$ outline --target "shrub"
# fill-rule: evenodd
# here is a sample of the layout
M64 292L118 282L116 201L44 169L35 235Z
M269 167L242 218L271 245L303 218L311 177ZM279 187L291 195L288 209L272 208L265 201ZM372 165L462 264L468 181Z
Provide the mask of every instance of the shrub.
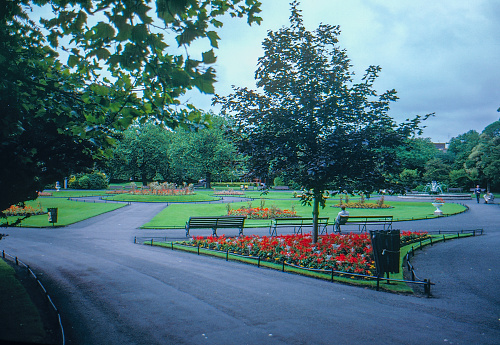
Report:
M100 172L94 172L90 174L78 174L70 177L68 183L68 187L72 189L108 189L108 178L104 173Z

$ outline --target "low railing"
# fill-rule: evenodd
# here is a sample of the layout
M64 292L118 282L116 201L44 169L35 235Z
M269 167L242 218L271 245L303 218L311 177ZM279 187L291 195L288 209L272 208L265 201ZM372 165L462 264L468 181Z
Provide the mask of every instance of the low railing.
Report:
M19 260L18 258L8 254L2 251L2 259L9 259L14 262L17 266L21 266L25 267L31 277L35 280L37 284L55 312L56 314L60 330L61 342L62 345L66 343L64 330L61 319L61 316L59 312L52 299L43 285L35 273L31 270L30 266Z
M435 284L428 279L419 279L415 273L414 267L409 260L410 254L413 258L415 251L415 246L412 246L410 250L406 255L401 267L406 267L412 278L411 280L390 278L389 277L373 276L341 271L337 271L333 269L329 270L307 268L288 263L284 261L273 263L281 266L281 271L285 273L286 267L292 267L297 270L301 271L316 272L328 275L333 283L335 277L341 277L343 276L354 277L362 279L376 281L376 290L380 291L380 282L385 281L388 283L393 282L397 282L409 284L420 285L424 287L424 292L429 298L431 295L431 286ZM427 239L413 242L417 244L416 248L422 248L427 245L432 245L438 241L447 241L446 235L452 235L456 238L460 238L460 235L476 236L483 234L483 229L475 229L471 230L449 231L440 230L427 233L432 234L443 235L443 237L433 241L432 237ZM200 255L200 248L207 251L216 252L225 255L226 262L230 260L231 256L236 257L252 259L257 262L257 267L262 266L262 262L270 262L264 260L259 256L247 255L228 251L230 250L223 251L202 247L199 244L196 246L198 255ZM145 244L153 246L157 242L169 244L170 249L175 250L174 242L167 242L167 237L134 237L134 243ZM180 246L188 248L193 248L193 246L175 243L175 246Z

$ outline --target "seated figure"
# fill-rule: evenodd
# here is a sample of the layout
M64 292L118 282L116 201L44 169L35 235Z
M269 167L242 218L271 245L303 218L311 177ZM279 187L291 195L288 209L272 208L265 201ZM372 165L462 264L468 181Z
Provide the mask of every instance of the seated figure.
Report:
M346 207L345 205L341 205L341 210L338 214L335 220L335 231L340 233L341 232L340 225L344 225L346 222L349 216L349 212L347 210L346 212Z
M484 194L484 197L483 195L486 205L489 201L489 203L493 203L494 199L494 195L491 193L488 192Z

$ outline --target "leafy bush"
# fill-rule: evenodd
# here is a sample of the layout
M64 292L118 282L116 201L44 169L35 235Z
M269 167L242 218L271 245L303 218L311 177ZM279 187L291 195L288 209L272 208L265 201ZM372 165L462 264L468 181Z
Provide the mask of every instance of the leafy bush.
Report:
M108 188L108 184L109 182L107 177L104 173L100 172L94 172L89 174L78 174L70 177L68 183L68 187L72 189L85 189L89 190L106 189Z

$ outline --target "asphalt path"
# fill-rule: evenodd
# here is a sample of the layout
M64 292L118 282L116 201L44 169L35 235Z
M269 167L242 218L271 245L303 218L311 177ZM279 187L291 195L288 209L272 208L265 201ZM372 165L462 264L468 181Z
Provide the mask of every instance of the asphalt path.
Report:
M167 204L135 203L117 210L67 227L40 229L2 228L0 232L10 234L0 242L0 249L19 258L33 268L51 294L62 315L68 344L364 344L368 342L375 344L500 344L500 276L498 272L500 265L500 206L466 201L471 210L459 215L439 219L396 223L401 230L450 230L483 228L484 236L447 241L422 250L412 260L419 277L432 279L432 298L393 294L328 282L239 263L133 243L136 236L166 236L169 240L185 238L183 230L138 230ZM268 229L245 229L246 233L267 234Z

